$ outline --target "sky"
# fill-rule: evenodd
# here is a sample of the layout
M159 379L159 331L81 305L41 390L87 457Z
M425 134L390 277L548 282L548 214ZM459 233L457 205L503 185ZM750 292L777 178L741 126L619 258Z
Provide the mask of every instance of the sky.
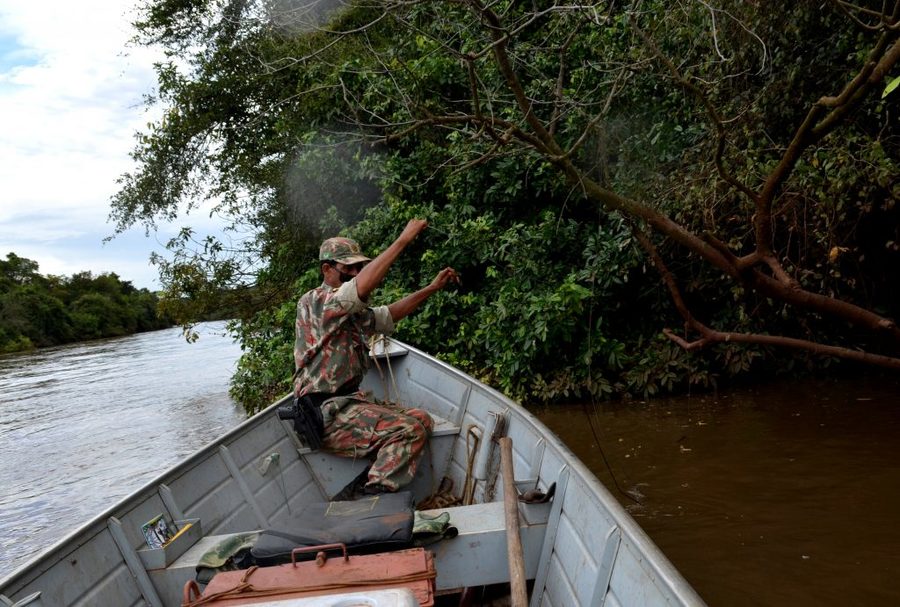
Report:
M152 63L160 57L158 51L128 46L135 3L130 0L0 0L0 260L10 252L39 262L39 273L70 276L80 271L114 272L138 288L158 289L157 271L148 261L152 251L164 253L163 243L185 223L199 229L215 230L211 220L200 213L146 236L142 227L134 228L105 244L104 238L113 234L114 225L108 222L110 198L117 192L116 178L135 167L128 153L134 148L134 134L151 121L159 110L146 110L142 98L156 89Z

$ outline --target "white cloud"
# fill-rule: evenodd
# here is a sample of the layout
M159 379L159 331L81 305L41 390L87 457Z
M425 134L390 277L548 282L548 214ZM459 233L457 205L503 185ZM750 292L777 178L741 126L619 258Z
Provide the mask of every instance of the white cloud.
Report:
M42 273L67 274L88 269L94 272L113 271L140 287L156 288L153 271L146 266L151 251L163 249L155 239L144 239L141 229L116 239L129 245L102 244L102 239L112 233L113 226L107 223L110 197L117 191L116 178L133 167L129 154L134 144L133 135L151 121L143 106L143 96L153 91L156 82L152 64L160 55L152 50L130 47L132 8L118 0L94 0L35 2L0 0L0 211L0 257L11 251L39 262ZM141 277L129 275L129 271L140 272Z

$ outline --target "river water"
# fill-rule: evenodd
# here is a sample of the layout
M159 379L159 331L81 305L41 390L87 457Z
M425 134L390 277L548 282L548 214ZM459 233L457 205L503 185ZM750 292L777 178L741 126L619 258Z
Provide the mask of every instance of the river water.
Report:
M244 419L243 410L231 400L226 390L241 348L223 333L223 323L205 323L199 327L200 340L188 345L177 328L119 338L94 341L0 357L0 579L46 547L147 482Z
M900 379L863 377L834 380L786 381L718 394L617 404L552 407L536 413L593 470L709 604L733 607L772 605L799 607L828 605L855 606L900 606Z
M639 402L557 406L533 410L600 478L711 606L900 605L900 524L900 378L859 378L781 382L721 393ZM176 329L0 357L0 579L56 540L240 422L244 413L227 395L227 385L240 351L218 324L201 325L201 340L187 345Z

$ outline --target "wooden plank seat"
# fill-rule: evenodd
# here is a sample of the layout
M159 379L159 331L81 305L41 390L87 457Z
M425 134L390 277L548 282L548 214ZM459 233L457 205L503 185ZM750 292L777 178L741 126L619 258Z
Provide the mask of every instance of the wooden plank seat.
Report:
M450 522L458 531L458 535L427 546L435 555L435 566L437 573L436 586L438 593L453 591L466 587L496 584L508 581L509 576L504 506L502 501L424 511L422 515L433 516L443 512L450 512ZM535 579L551 508L551 504L528 505L519 503L520 534L524 553L527 579Z

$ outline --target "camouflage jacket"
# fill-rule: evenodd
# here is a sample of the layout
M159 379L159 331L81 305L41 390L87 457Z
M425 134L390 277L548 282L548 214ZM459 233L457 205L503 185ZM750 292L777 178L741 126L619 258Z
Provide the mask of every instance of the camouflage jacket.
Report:
M294 392L298 397L308 393L334 393L341 387L361 380L369 364L368 349L368 338L377 333L390 334L393 330L394 324L387 306L370 307L358 297L355 278L335 289L325 284L304 294L298 301L295 328L294 360L296 372L294 378Z

